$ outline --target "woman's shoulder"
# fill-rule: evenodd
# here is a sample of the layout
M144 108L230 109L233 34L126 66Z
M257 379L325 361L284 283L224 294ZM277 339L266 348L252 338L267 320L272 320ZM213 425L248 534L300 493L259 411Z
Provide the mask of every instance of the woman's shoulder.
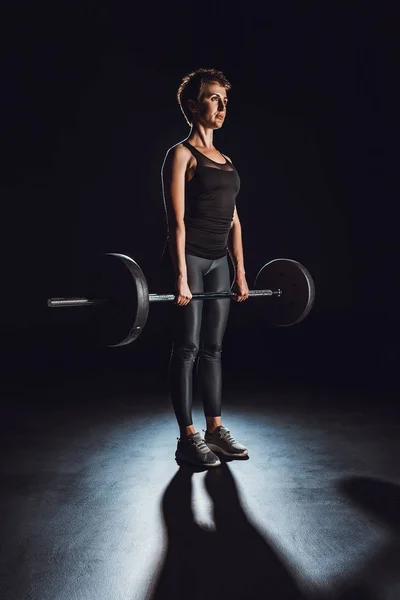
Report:
M163 169L167 168L171 169L178 168L186 168L189 163L193 157L191 151L181 142L179 142L167 150L163 163Z
M179 142L167 150L166 155L165 153L164 163L169 162L188 162L192 158L192 154L188 148L181 142Z
M166 155L166 157L176 157L185 156L190 157L191 153L190 149L181 141L176 144L167 150Z

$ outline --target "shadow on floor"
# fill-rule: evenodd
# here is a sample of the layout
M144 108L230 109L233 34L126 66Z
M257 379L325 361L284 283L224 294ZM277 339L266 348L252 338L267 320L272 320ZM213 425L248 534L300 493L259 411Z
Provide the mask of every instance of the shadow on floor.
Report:
M292 575L273 546L273 542L265 538L248 519L241 504L234 478L227 463L222 463L221 467L207 471L205 478L206 488L214 504L213 511L215 530L207 530L196 524L192 511L192 477L194 470L187 466L181 466L163 495L162 507L168 538L168 545L164 563L160 570L157 582L148 600L180 600L188 597L194 600L241 600L248 598L291 600L304 600L308 597L298 586ZM333 596L338 600L372 600L376 598L362 581L358 580Z
M256 597L261 591L261 597L273 597L291 600L304 600L305 596L299 590L290 574L270 545L248 520L241 505L235 481L230 469L225 462L220 467L207 472L205 478L206 488L214 503L214 520L217 531L208 531L202 528L195 522L191 507L192 503L192 477L194 470L187 466L181 466L169 485L163 497L162 508L168 535L168 546L164 564L160 572L157 584L150 600L182 599L209 600L228 598L232 600Z
M400 486L392 482L368 477L351 477L342 480L338 486L338 490L369 515L373 520L387 529L388 542L378 553L374 553L370 561L362 565L358 575L354 574L353 579L360 582L359 587L362 585L369 589L369 594L376 594L376 598L387 597L382 595L382 590L387 586L391 587L395 584L400 590L400 576L399 572L400 554ZM340 600L354 599L350 585L346 593L340 596ZM389 596L394 598L399 596Z
M391 529L393 533L400 534L400 486L392 482L368 477L352 477L344 479L340 484L339 490L347 496L360 507L368 512L384 525Z

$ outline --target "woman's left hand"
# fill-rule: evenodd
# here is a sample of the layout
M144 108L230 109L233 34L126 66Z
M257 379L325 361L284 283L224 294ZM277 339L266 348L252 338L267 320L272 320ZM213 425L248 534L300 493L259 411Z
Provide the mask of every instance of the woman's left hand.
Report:
M249 290L245 276L240 276L236 278L232 287L232 291L237 295L232 298L237 302L241 302L245 300L249 297Z

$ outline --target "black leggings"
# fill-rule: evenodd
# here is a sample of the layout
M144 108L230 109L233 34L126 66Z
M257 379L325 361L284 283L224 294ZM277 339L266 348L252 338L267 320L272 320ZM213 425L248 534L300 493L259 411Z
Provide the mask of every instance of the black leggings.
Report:
M192 425L193 367L198 356L197 371L198 383L203 403L205 416L221 416L221 396L222 388L221 359L222 343L227 323L230 306L230 298L203 300L195 300L183 307L174 305L174 339L169 368L170 393L175 414L180 427ZM186 254L187 275L189 288L192 294L210 291L230 291L230 274L227 256L214 260L206 259Z

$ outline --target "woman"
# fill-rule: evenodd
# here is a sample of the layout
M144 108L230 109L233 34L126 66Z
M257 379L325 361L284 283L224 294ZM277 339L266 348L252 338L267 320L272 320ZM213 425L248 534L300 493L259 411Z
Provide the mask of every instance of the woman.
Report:
M230 159L215 149L213 142L213 131L222 128L227 108L227 91L232 87L223 73L214 69L199 69L184 77L178 89L178 102L191 130L187 139L168 150L162 169L163 193L168 226L168 251L164 251L164 258L169 264L171 278L175 280L175 331L169 371L171 397L180 432L176 454L177 459L205 466L219 466L220 460L214 451L229 456L247 457L248 450L236 441L221 421L221 349L230 307L230 298L191 301L193 293L231 291L228 258L228 250L235 268L234 299L239 302L247 300L249 291L245 276L241 229L235 201L240 185L239 176ZM207 428L203 439L201 433L195 431L192 420L192 380L194 363L198 356L198 380L203 402Z

